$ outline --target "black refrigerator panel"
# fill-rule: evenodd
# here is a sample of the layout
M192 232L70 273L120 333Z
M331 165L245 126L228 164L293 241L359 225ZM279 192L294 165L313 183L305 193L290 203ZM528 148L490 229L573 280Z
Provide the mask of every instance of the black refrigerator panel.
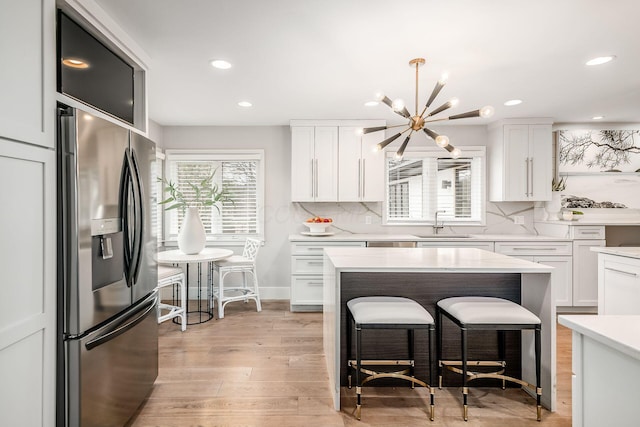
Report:
M80 339L67 340L66 345L68 378L67 383L67 426L72 427L106 427L123 426L144 400L149 393L157 376L158 368L158 327L156 315L157 294L154 292L138 304L95 331Z
M64 330L67 335L79 335L106 321L131 306L131 290L127 283L121 264L125 262L126 256L123 240L124 231L122 225L120 198L125 190L123 176L125 154L129 143L129 131L112 123L77 109L61 109L59 153L63 189L61 193L62 217L62 231L64 259Z
M156 184L156 159L155 144L151 141L142 136L132 132L130 140L130 149L134 167L138 177L141 199L146 202L141 204L141 221L142 225L140 239L141 237L139 264L134 272L132 291L133 295L133 302L139 301L155 289L157 285L157 264L156 260L157 242L156 230L152 225L152 211L157 205Z

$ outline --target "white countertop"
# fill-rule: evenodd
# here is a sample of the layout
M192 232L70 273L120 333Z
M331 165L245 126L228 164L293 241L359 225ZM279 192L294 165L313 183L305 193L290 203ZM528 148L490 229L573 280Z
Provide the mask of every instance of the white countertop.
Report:
M636 359L640 359L640 316L626 315L562 315L558 317L559 323L567 327L632 357Z
M640 226L640 220L634 219L583 219L579 218L578 220L546 220L534 221L537 223L552 224L574 226Z
M444 241L570 241L571 239L550 236L546 236L527 234L465 234L469 237L461 237L455 234L439 234L440 237L418 236L410 234L373 234L365 233L359 234L341 233L337 233L329 236L312 236L297 234L293 234L289 236L289 241L389 241L427 241L431 242L443 240Z
M342 271L380 271L425 272L458 272L465 273L480 272L487 273L491 272L500 273L549 273L553 271L553 267L479 249L473 248L389 248L329 247L324 249L326 255L330 260L334 267Z
M640 247L592 247L591 251L607 254L615 255L632 258L640 259Z

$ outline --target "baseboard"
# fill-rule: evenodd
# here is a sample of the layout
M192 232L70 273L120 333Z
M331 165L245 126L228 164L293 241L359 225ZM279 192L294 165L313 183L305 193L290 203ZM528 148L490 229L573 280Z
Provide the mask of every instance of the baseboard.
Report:
M290 300L290 287L264 287L260 286L260 300ZM172 300L172 291L171 287L166 287L161 289L161 292L160 296L162 300ZM198 288L195 286L190 286L188 290L188 299L193 300L198 299ZM201 299L206 299L207 295L206 289L202 289Z

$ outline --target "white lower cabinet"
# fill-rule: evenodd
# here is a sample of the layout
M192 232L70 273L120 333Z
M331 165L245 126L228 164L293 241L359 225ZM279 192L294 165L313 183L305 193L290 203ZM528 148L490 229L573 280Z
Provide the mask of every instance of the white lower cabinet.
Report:
M417 248L443 247L456 248L476 248L494 252L494 241L440 241L436 242L430 241L420 241L417 244Z
M597 269L598 261L596 252L591 251L590 247L602 247L606 245L605 240L573 240L573 306L598 306L598 278Z
M325 247L362 247L366 246L365 241L299 241L291 243L291 290L290 305L291 311L321 311L323 302L323 251Z
M604 254L600 254L598 262L599 267L598 308L598 314L613 315L640 315L640 260L613 255Z
M554 267L551 277L554 294L553 298L556 306L571 306L573 303L573 283L572 276L573 270L572 247L571 242L496 242L496 252L516 257L549 266Z

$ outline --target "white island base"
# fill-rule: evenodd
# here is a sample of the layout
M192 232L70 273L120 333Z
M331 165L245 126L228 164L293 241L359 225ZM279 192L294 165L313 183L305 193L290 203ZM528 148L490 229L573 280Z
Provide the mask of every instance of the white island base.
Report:
M469 291L475 280L484 276L499 279L503 276L516 279L516 297L521 299L521 305L536 314L542 320L542 404L551 411L555 411L556 401L556 315L551 278L552 267L475 248L325 248L324 262L323 317L323 343L335 410L340 410L341 374L341 358L344 354L341 348L344 318L343 295L342 276L345 284L350 280L352 288L348 292L353 292L354 279L363 285L361 295L383 294L387 282L395 284L393 291L396 296L414 297L418 287L430 292L431 287L440 286L440 296L457 296ZM521 345L522 378L529 383L535 383L535 374L533 334L523 334ZM481 289L486 296L501 296L491 294L494 289L489 285ZM431 312L435 300L419 301ZM414 281L405 285L401 278L405 273L411 275ZM416 281L416 274L421 280Z
M572 425L578 427L599 427L603 426L632 427L640 425L638 404L640 377L640 316L620 315L559 315L559 323L573 330L572 335Z

